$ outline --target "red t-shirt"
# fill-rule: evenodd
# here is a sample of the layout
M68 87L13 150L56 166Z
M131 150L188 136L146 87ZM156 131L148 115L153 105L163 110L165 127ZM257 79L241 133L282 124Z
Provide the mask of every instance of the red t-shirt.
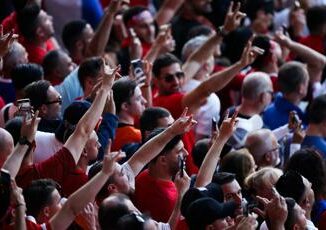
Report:
M149 175L148 170L146 170L139 174L136 178L135 189L135 193L134 200L137 208L138 208L143 212L149 212L150 216L155 220L159 222L167 222L173 210L178 197L177 190L173 181L162 180L153 177Z
M22 43L28 53L28 56L29 62L33 63L42 64L43 60L43 59L48 52L55 49L55 47L51 40L50 39L46 41L44 47L38 46L31 42L24 39L24 41Z
M62 195L67 196L78 189L87 182L87 177L85 173L81 173L76 170L76 165L74 160L71 154L67 148L63 147L58 152L48 159L40 163L35 164L26 167L20 170L16 178L17 185L23 188L27 187L32 181L37 179L48 178L52 179L61 185L62 189Z
M17 16L16 12L13 12L5 18L2 22L1 25L3 26L3 30L4 34L11 32L13 29L14 31L14 33L19 33L17 21Z
M153 105L155 106L159 106L165 108L170 111L171 115L175 118L173 119L178 119L182 113L183 111L182 101L184 94L180 92L169 95L156 95L153 99ZM192 159L192 155L191 155L193 147L195 143L195 135L193 130L192 130L187 133L183 135L183 139L182 140L184 144L186 150L188 151L189 155L186 160L186 165L187 173L190 175L198 173L198 169L194 164Z
M326 40L323 36L317 35L307 35L309 36L300 39L299 41L300 43L309 47L322 54L325 54L326 52L325 48L326 50L325 44Z
M124 145L131 143L141 143L142 141L141 133L140 130L135 128L134 126L125 124L119 124L118 128L116 130L116 135L112 144L111 150L113 151L117 151L121 149Z

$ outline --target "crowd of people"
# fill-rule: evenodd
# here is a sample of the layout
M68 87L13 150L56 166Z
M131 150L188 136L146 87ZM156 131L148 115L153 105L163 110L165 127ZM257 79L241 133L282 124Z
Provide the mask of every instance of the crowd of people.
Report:
M148 230L158 229L195 230L255 230L305 230L326 229L326 0L75 0L1 0L0 8L0 229L23 229Z

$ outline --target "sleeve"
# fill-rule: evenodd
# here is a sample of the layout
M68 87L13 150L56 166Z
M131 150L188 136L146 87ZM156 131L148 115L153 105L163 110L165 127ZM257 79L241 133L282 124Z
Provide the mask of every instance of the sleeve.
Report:
M275 136L277 140L280 140L290 132L289 127L288 129L288 124L282 126L278 128L277 128L272 131Z
M107 114L104 114L101 124L97 133L99 141L101 145L101 146L98 153L98 160L102 160L104 155L104 151L107 146L108 142L109 139L113 140L115 136L115 132L118 125L118 118L116 115L109 113L105 113Z
M78 76L78 68L77 68L67 76L63 82L59 85L54 86L57 91L59 92L62 97L62 105L61 110L63 115L64 110L75 100L75 99L84 95L83 90L79 81Z

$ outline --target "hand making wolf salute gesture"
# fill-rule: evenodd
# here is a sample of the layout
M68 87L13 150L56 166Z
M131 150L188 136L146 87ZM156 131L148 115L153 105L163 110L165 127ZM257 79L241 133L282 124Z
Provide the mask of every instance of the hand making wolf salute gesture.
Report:
M236 29L240 25L241 21L246 15L245 13L240 12L241 3L239 1L236 5L234 10L233 11L234 6L234 2L232 0L229 7L229 8L224 21L223 29L225 33L228 33Z

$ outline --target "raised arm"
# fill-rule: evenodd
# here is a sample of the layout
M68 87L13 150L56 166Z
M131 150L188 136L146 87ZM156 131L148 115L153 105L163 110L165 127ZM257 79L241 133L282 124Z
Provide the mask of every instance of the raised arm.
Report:
M216 92L220 90L228 84L236 75L240 70L253 62L258 55L263 53L263 50L257 47L251 47L251 41L249 41L244 50L240 60L231 66L224 70L220 72L214 74L206 80L202 82L199 86L185 95L182 102L184 107L188 106L190 109L190 111L194 111L200 106L202 101L206 99L210 94Z
M115 15L120 8L122 0L112 0L108 8L105 12L101 21L87 49L87 55L88 57L97 56L101 56L104 54L105 48L109 39L113 23Z
M307 64L307 67L311 83L320 82L321 80L322 73L326 63L326 57L318 52L306 46L292 40L287 36L282 33L281 31L277 31L275 35L275 39L280 45L285 47L298 56L301 60Z
M91 106L78 123L76 128L72 135L69 138L64 145L71 153L76 163L78 162L83 149L88 139L95 127L102 113L107 99L108 99L112 85L114 81L115 76L120 67L115 68L113 72L110 68L103 63L104 66L102 70L102 74L103 78L101 87L98 92Z
M200 68L214 52L216 50L216 46L222 41L223 36L236 29L240 25L241 19L246 15L239 11L241 6L240 2L238 2L234 11L233 10L233 2L231 2L224 22L223 26L219 28L218 32L210 36L208 40L199 48L190 55L182 67L186 77L186 81L192 78L197 73Z
M201 166L197 175L197 178L195 183L195 187L203 187L207 185L211 182L213 175L215 171L220 158L221 150L222 152L223 147L232 134L235 128L237 112L235 112L232 117L233 118L227 118L223 121L221 126L219 135L218 136L213 143L213 144L207 153Z
M29 147L29 143L33 143L37 129L40 120L41 119L37 117L38 115L38 111L36 111L36 112L31 119L27 120L25 117L21 128L21 139L25 139L25 143L20 143L21 141L18 142L13 151L8 157L6 161L5 161L3 165L3 169L5 169L9 171L12 178L12 179L16 179L15 178L18 173L25 155L32 151L32 148Z
M104 158L103 162L103 166L102 170L83 186L71 195L63 206L61 210L50 219L49 223L52 229L65 229L72 223L75 218L83 209L87 204L94 201L97 194L102 187L106 182L109 177L113 172L115 168L116 162L124 157L122 152L109 153L107 152Z
M160 153L168 142L174 137L182 134L189 131L197 121L192 120L192 116L186 116L187 108L186 108L180 118L177 120L169 127L161 133L150 140L143 145L128 161L131 168L135 175L138 175L141 170L154 158Z
M165 0L159 10L155 16L155 20L159 26L160 26L164 24L169 23L180 7L181 7L185 0Z

